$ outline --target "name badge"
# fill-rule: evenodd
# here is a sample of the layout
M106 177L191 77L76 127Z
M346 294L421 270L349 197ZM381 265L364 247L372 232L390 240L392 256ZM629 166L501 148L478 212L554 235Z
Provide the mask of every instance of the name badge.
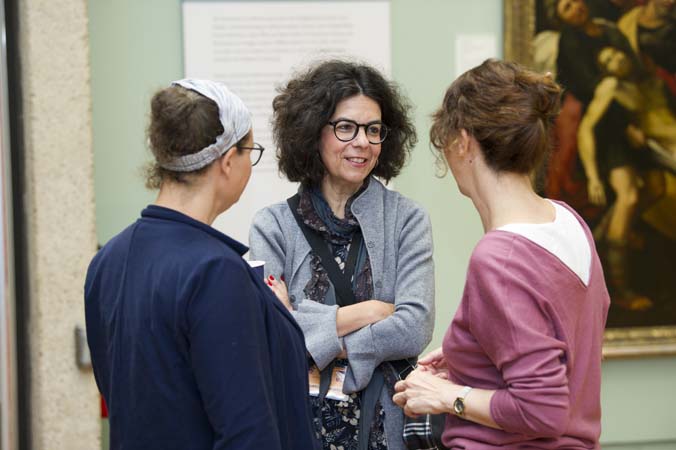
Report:
M343 393L343 387L347 369L347 367L334 366L331 377L329 389L326 395L326 398L341 401L346 401L350 398L348 395ZM309 394L312 396L319 396L320 388L320 378L321 380L320 372L317 366L314 364L310 367L309 374Z

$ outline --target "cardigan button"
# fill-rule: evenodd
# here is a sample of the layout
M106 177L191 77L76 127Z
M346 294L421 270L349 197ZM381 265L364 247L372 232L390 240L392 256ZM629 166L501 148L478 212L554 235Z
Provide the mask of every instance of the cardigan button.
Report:
M376 288L382 288L382 283L381 281L377 281L375 284Z
M295 302L295 295L291 295L290 297L290 301L293 302Z
M374 244L374 242L372 241L368 241L367 243L367 247L369 248L373 248Z

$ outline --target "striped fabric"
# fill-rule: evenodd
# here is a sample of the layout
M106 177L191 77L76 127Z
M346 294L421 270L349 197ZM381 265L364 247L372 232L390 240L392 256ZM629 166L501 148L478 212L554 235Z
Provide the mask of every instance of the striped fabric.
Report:
M405 417L405 423L403 433L403 439L408 450L446 450L441 441L441 437L445 424L445 414L420 415L419 416L415 418Z

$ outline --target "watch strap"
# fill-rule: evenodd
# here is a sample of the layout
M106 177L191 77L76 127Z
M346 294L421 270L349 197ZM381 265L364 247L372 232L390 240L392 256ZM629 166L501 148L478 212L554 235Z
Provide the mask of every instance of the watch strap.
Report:
M456 415L460 417L464 417L465 413L465 399L470 392L474 388L467 386L463 387L453 403L453 411Z
M459 399L464 400L473 388L468 386L465 386L461 391L459 395L458 396Z

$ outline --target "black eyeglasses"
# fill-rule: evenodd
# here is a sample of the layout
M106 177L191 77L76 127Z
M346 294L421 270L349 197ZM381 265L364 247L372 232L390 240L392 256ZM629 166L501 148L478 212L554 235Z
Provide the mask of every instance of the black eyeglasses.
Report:
M361 124L349 119L342 119L337 121L329 122L327 124L333 126L334 133L337 139L343 142L348 142L354 139L362 126L364 129L368 142L372 144L380 144L387 138L388 129L386 125L379 121L373 121L365 124Z
M250 150L250 155L251 165L254 166L261 160L262 154L265 149L262 145L254 142L253 147L238 147L238 149L243 150Z

